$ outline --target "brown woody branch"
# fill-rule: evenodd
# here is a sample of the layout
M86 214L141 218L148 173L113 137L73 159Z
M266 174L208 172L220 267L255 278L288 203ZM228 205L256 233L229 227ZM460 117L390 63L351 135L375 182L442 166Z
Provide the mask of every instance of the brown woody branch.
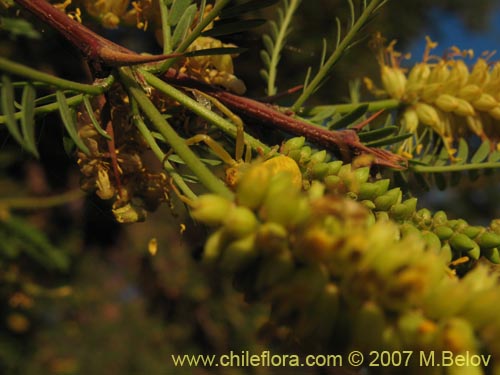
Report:
M261 124L278 128L292 134L306 137L310 141L328 148L332 148L344 159L352 159L355 155L368 154L374 156L373 164L396 169L407 169L407 159L385 150L367 147L361 143L356 132L352 130L332 131L308 123L281 112L270 105L230 93L220 88L206 84L184 74L180 74L175 69L169 69L164 76L165 80L177 86L196 88L216 98L237 113L255 119ZM20 5L32 13L38 18L57 30L70 42L79 49L92 66L98 70L106 68L128 65L142 64L179 56L178 54L168 55L143 56L110 41L93 32L84 26L68 17L65 13L55 8L44 0L14 0Z

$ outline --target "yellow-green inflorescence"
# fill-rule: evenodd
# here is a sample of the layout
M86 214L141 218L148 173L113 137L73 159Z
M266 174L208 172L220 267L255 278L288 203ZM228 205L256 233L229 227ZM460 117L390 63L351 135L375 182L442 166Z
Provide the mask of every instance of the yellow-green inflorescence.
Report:
M498 148L500 112L500 63L490 63L487 56L479 57L471 68L467 64L465 58L474 56L472 50L460 50L453 46L444 58L431 55L431 51L436 47L436 43L427 38L427 47L422 60L408 70L401 67L400 63L404 56L394 50L395 42L390 43L388 47L383 46L383 39L379 36L374 39L373 44L378 53L383 90L376 90L371 80L366 79L367 86L376 93L385 94L405 105L405 109L402 115L402 124L406 131L414 133L415 137L405 141L398 151L409 157L419 153L422 147L418 140L426 129L432 129L443 141L452 159L456 156L455 141L469 134L475 134L483 140L488 140Z
M204 261L233 275L235 283L248 299L266 302L271 305L271 319L275 324L303 342L319 346L364 350L396 350L449 351L455 354L492 355L488 367L500 375L500 319L496 313L500 297L497 278L484 263L479 262L461 279L449 268L451 260L463 257L474 260L481 254L497 261L500 236L495 221L491 228L474 227L461 220L448 220L444 213L438 212L433 215L427 210L416 210L416 199L402 200L400 190L389 188L388 180L372 180L367 167L353 168L351 164L328 160L327 153L310 150L299 137L284 143L280 152L298 161L304 177L305 190L295 183L296 176L290 171L271 173L262 161L257 162L244 172L237 184L234 201L214 195L200 196L192 205L192 217L214 229L204 248ZM457 373L461 368L422 368L413 366L405 369L406 373ZM463 374L483 374L483 367L473 367Z

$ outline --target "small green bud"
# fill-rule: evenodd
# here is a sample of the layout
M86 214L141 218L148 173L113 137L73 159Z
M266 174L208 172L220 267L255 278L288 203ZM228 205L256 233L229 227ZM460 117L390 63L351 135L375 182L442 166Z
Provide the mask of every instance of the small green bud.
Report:
M491 262L495 264L500 264L500 252L498 247L494 247L496 248L487 248L482 250L482 255L488 259Z
M192 203L191 216L196 220L200 221L206 225L211 226L216 226L221 224L225 219L229 210L232 207L233 203L226 199L217 195L210 194L200 196Z
M439 257L446 263L444 264L448 264L452 261L453 257L453 252L450 245L446 243L441 248L440 252L439 253Z
M205 243L203 255L203 261L209 264L214 264L219 258L222 252L222 250L227 240L227 239L222 228L221 228L210 235Z
M435 227L433 231L440 239L441 240L446 240L450 238L454 233L454 231L450 228L444 225L440 225L440 226Z
M432 215L430 211L430 210L424 208L417 211L414 216L414 221L423 226L428 226L432 224Z
M361 184L367 182L367 181L370 176L370 168L368 167L361 167L363 168L358 168L354 170L355 178L359 184Z
M416 198L411 198L403 202L393 205L390 210L390 215L394 220L402 221L410 218L416 210L417 200Z
M485 232L476 240L479 245L482 249L486 249L500 247L500 234L498 234L491 232Z
M303 147L303 146L305 142L305 137L295 137L288 140L282 145L281 149L281 153L285 155L289 155L290 151L294 150L298 150Z
M325 162L326 158L327 158L327 154L326 150L323 150L315 152L311 155L309 163L313 163L316 164Z
M257 209L262 204L268 189L270 180L272 176L269 168L262 167L262 165L255 165L243 174L238 183L236 190L236 201L241 205L253 209Z
M467 251L467 255L472 259L477 260L479 259L481 255L481 251L479 246L478 244L474 242L474 244L475 246L471 249Z
M361 183L358 193L358 199L363 200L374 200L377 196L378 190L379 192L379 187L376 183L366 182L362 184Z
M447 224L448 220L446 213L443 211L438 211L434 214L433 219L433 224L434 226L445 225Z
M327 163L328 165L328 175L337 175L339 172L343 164L343 162L339 160L335 161L332 161Z
M246 207L240 206L235 206L226 213L226 217L224 221L224 228L227 233L234 237L242 237L255 231L258 224L257 219L252 211Z
M465 228L460 232L468 236L469 238L473 239L479 235L484 229L483 227L477 226L469 226Z
M386 193L388 190L390 184L390 180L388 179L384 179L374 182L374 183L378 188L378 190L376 192L376 196L380 196Z
M476 243L463 233L456 233L450 238L449 242L452 248L457 251L461 251L466 252L475 248L477 245Z
M310 173L312 178L314 179L318 179L320 180L324 178L328 175L329 169L328 163L318 163L313 166Z
M395 188L390 190L382 196L378 196L374 201L377 210L384 211L388 211L394 204L398 203L401 199L401 192L400 188Z
M427 249L428 249L437 253L439 253L441 249L442 246L441 241L437 235L432 232L428 231L422 231L422 235L424 240L426 244Z

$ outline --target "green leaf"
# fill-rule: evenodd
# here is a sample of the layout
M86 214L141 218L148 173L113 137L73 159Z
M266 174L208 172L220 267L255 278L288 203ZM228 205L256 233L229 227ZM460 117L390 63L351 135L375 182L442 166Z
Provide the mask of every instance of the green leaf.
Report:
M20 36L26 37L32 39L40 39L41 35L38 31L33 28L32 24L27 21L23 19L18 18L14 18L0 17L0 30L5 30L15 37Z
M484 161L488 156L489 152L490 154L491 147L490 143L487 139L485 142L483 142L471 159L471 163L480 163Z
M270 36L266 34L267 35L263 35L263 43L268 53L272 53L272 52L274 48L274 43Z
M83 98L83 101L85 108L92 123L97 132L102 136L107 139L110 140L112 139L110 135L100 126L99 122L96 118L91 104L88 96L85 95Z
M86 154L90 156L90 152L88 148L83 142L79 136L77 132L77 125L75 116L75 112L68 106L67 99L61 91L57 91L56 95L59 106L59 110L62 121L65 127L68 134L71 138L77 147Z
M35 156L39 159L39 154L36 146L35 137L35 106L36 92L33 86L28 84L24 87L22 97L22 108L23 108L21 120L21 128L22 130L26 148L29 151Z
M217 37L230 34L246 31L250 29L255 28L261 26L267 22L263 19L253 19L251 20L239 20L239 21L216 25L213 28L203 32L202 33L203 36Z
M197 9L196 5L192 4L194 5L189 6L182 15L174 31L171 42L173 46L178 45L185 37L191 25L196 14Z
M351 124L365 114L368 108L368 105L360 105L355 109L351 112L346 115L339 120L329 126L329 129L335 129L344 128Z
M14 138L18 143L24 147L24 143L15 118L15 97L14 89L12 83L8 77L4 75L2 78L2 84L0 92L1 96L1 111L5 117L5 123L9 132Z
M374 130L361 132L358 135L361 141L364 142L368 142L378 140L384 138L393 134L400 128L396 126L387 126L382 128Z
M413 136L413 134L409 133L405 134L402 134L397 136L384 138L384 139L379 140L366 143L366 146L373 147L379 147L394 144Z
M192 0L175 0L173 3L172 7L170 9L168 19L167 21L170 26L174 26L177 25L181 18L185 13L188 8L192 2Z
M261 50L260 53L261 60L264 62L265 66L270 66L271 62L271 58L268 53L264 50Z
M63 147L65 152L68 157L72 157L74 154L74 153L76 146L74 142L70 137L64 136L63 136L62 140L63 144Z
M267 7L271 6L279 2L281 0L251 0L242 4L236 5L225 9L220 13L220 18L225 18L234 17L242 14L261 9Z
M466 163L468 159L469 149L467 142L462 138L461 138L459 142L458 151L456 156L457 162L456 160L456 164L462 164Z
M500 160L500 151L495 151L491 153L488 158L488 162L496 162Z

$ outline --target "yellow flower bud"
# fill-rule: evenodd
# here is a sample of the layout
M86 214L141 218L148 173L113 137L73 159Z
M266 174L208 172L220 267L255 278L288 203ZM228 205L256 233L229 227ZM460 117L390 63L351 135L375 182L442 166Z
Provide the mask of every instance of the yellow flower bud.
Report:
M437 98L434 104L440 109L446 112L452 112L456 110L459 104L457 98L451 95L447 94L442 94L437 97Z
M447 80L450 75L450 72L447 65L445 61L440 61L431 71L427 81L427 83L431 84L434 83L443 83Z
M499 104L495 99L493 96L492 96L488 94L485 93L481 94L480 98L472 102L472 105L477 109L481 111L488 111L494 108Z
M468 82L472 84L475 84L481 87L487 83L489 79L489 69L488 64L485 59L478 59L472 70L471 74L470 74Z
M478 86L474 84L468 84L460 89L458 92L458 97L465 100L470 101L476 100L480 97L482 93L482 89Z
M444 129L442 125L438 111L432 106L424 103L415 103L415 110L419 120L424 124L430 126L434 129L440 134L443 134Z
M419 121L418 116L414 108L409 108L403 113L402 118L402 123L404 127L408 132L415 133L417 129Z
M469 75L468 67L463 60L453 60L449 62L452 66L448 80L456 89L457 89L465 85L467 82Z
M433 84L428 84L422 87L421 93L421 97L423 101L430 103L433 103L442 92L443 88L443 83L431 83Z
M457 99L458 106L453 112L458 115L463 116L473 116L475 113L474 109L471 104L467 101L466 101L462 99Z
M397 99L401 99L405 91L406 81L406 77L400 69L389 67L385 65L381 67L381 77L383 85L385 89L391 97Z
M500 106L498 106L488 111L488 114L492 117L497 120L500 120Z

